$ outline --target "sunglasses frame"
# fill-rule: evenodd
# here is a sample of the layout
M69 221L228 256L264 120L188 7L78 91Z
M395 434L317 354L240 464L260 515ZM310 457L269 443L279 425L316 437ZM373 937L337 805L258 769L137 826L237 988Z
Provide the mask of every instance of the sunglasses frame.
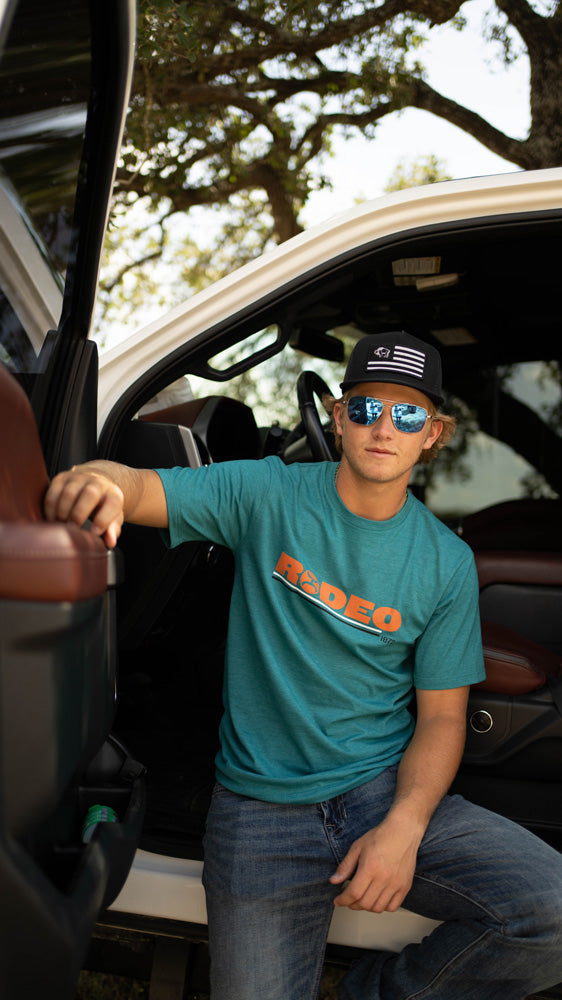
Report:
M387 399L383 397L377 397L361 395L355 395L341 402L348 408L348 416L351 421L359 426L373 426L383 413L385 406L389 406L393 425L398 432L407 434L420 433L427 424L427 420L433 420L434 416L427 411L426 408L414 403L400 402ZM411 406L425 414L425 418L422 425L415 430L402 428L397 425L394 411L396 406ZM380 413L372 420L365 422L355 420L349 414L349 404L355 400L372 401L382 405Z

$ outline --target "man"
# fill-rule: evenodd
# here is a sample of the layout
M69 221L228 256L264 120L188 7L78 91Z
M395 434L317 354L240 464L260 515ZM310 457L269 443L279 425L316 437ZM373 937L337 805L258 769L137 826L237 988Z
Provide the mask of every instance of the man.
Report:
M368 953L348 972L341 985L341 998L368 1000L519 998L562 979L562 865L557 853L512 823L446 794L462 757L468 686L484 677L478 615L478 588L473 558L467 546L432 516L406 489L413 465L435 453L452 423L437 410L442 401L440 356L433 348L406 333L363 337L352 353L332 419L342 451L341 463L284 466L278 459L218 464L201 470L135 470L105 462L90 463L54 478L44 504L47 517L83 523L88 517L110 547L116 544L123 519L167 529L173 546L189 538L208 538L234 549L236 570L231 606L217 779L205 834L205 882L209 920L213 1000L312 1000L316 997L333 906L381 912L403 906L443 922L428 938L400 953Z

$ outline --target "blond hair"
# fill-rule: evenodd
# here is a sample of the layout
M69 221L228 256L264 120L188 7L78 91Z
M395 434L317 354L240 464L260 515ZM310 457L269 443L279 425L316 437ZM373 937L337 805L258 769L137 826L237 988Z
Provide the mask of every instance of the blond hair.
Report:
M433 419L441 421L444 426L439 436L429 449L423 449L418 460L418 464L430 464L436 457L439 451L450 442L456 431L457 423L455 418L439 411L433 402L428 399L428 412ZM337 451L342 453L342 439L336 427L334 416L334 410L336 403L343 403L348 401L353 394L354 389L349 389L338 399L330 395L323 395L322 400L324 407L331 418L331 429L333 433Z

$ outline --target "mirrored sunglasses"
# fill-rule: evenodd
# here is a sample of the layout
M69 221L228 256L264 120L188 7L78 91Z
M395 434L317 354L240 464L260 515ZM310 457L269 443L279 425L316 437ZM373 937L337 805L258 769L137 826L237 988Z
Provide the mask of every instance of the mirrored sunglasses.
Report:
M417 433L423 429L428 418L433 419L424 408L413 404L396 402L390 406L391 417L395 428L399 431L406 433ZM353 396L347 402L347 411L350 420L361 425L373 425L381 415L386 401L372 397L364 396Z

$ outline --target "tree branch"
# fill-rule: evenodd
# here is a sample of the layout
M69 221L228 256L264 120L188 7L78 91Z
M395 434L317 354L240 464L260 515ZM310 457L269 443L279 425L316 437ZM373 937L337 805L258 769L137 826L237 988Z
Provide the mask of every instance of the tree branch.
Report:
M524 169L529 169L536 165L532 156L532 151L528 149L527 140L520 140L510 137L493 126L478 114L439 93L423 80L417 79L413 84L411 98L405 102L405 106L410 105L429 112L459 127L499 156L520 166Z
M251 15L247 10L241 14L235 4L222 5L221 12L229 15L226 19L232 24L249 24L259 33L265 33L267 39L259 44L238 46L229 52L223 49L218 53L207 54L200 51L197 68L192 73L192 79L210 79L230 73L252 69L264 62L298 52L302 59L313 59L319 51L337 46L376 29L383 29L396 17L412 12L429 19L433 23L441 23L454 15L462 4L462 0L417 0L411 7L403 0L387 0L382 5L370 8L355 16L331 20L318 31L306 33L282 30L273 22L268 23L260 18L251 25ZM134 91L138 89L138 74L135 74Z
M163 241L161 241L159 247L151 253L145 255L140 258L130 262L122 267L111 280L106 280L101 283L101 287L104 292L108 294L112 292L114 288L120 284L126 274L152 260L159 259L162 255L164 247Z

